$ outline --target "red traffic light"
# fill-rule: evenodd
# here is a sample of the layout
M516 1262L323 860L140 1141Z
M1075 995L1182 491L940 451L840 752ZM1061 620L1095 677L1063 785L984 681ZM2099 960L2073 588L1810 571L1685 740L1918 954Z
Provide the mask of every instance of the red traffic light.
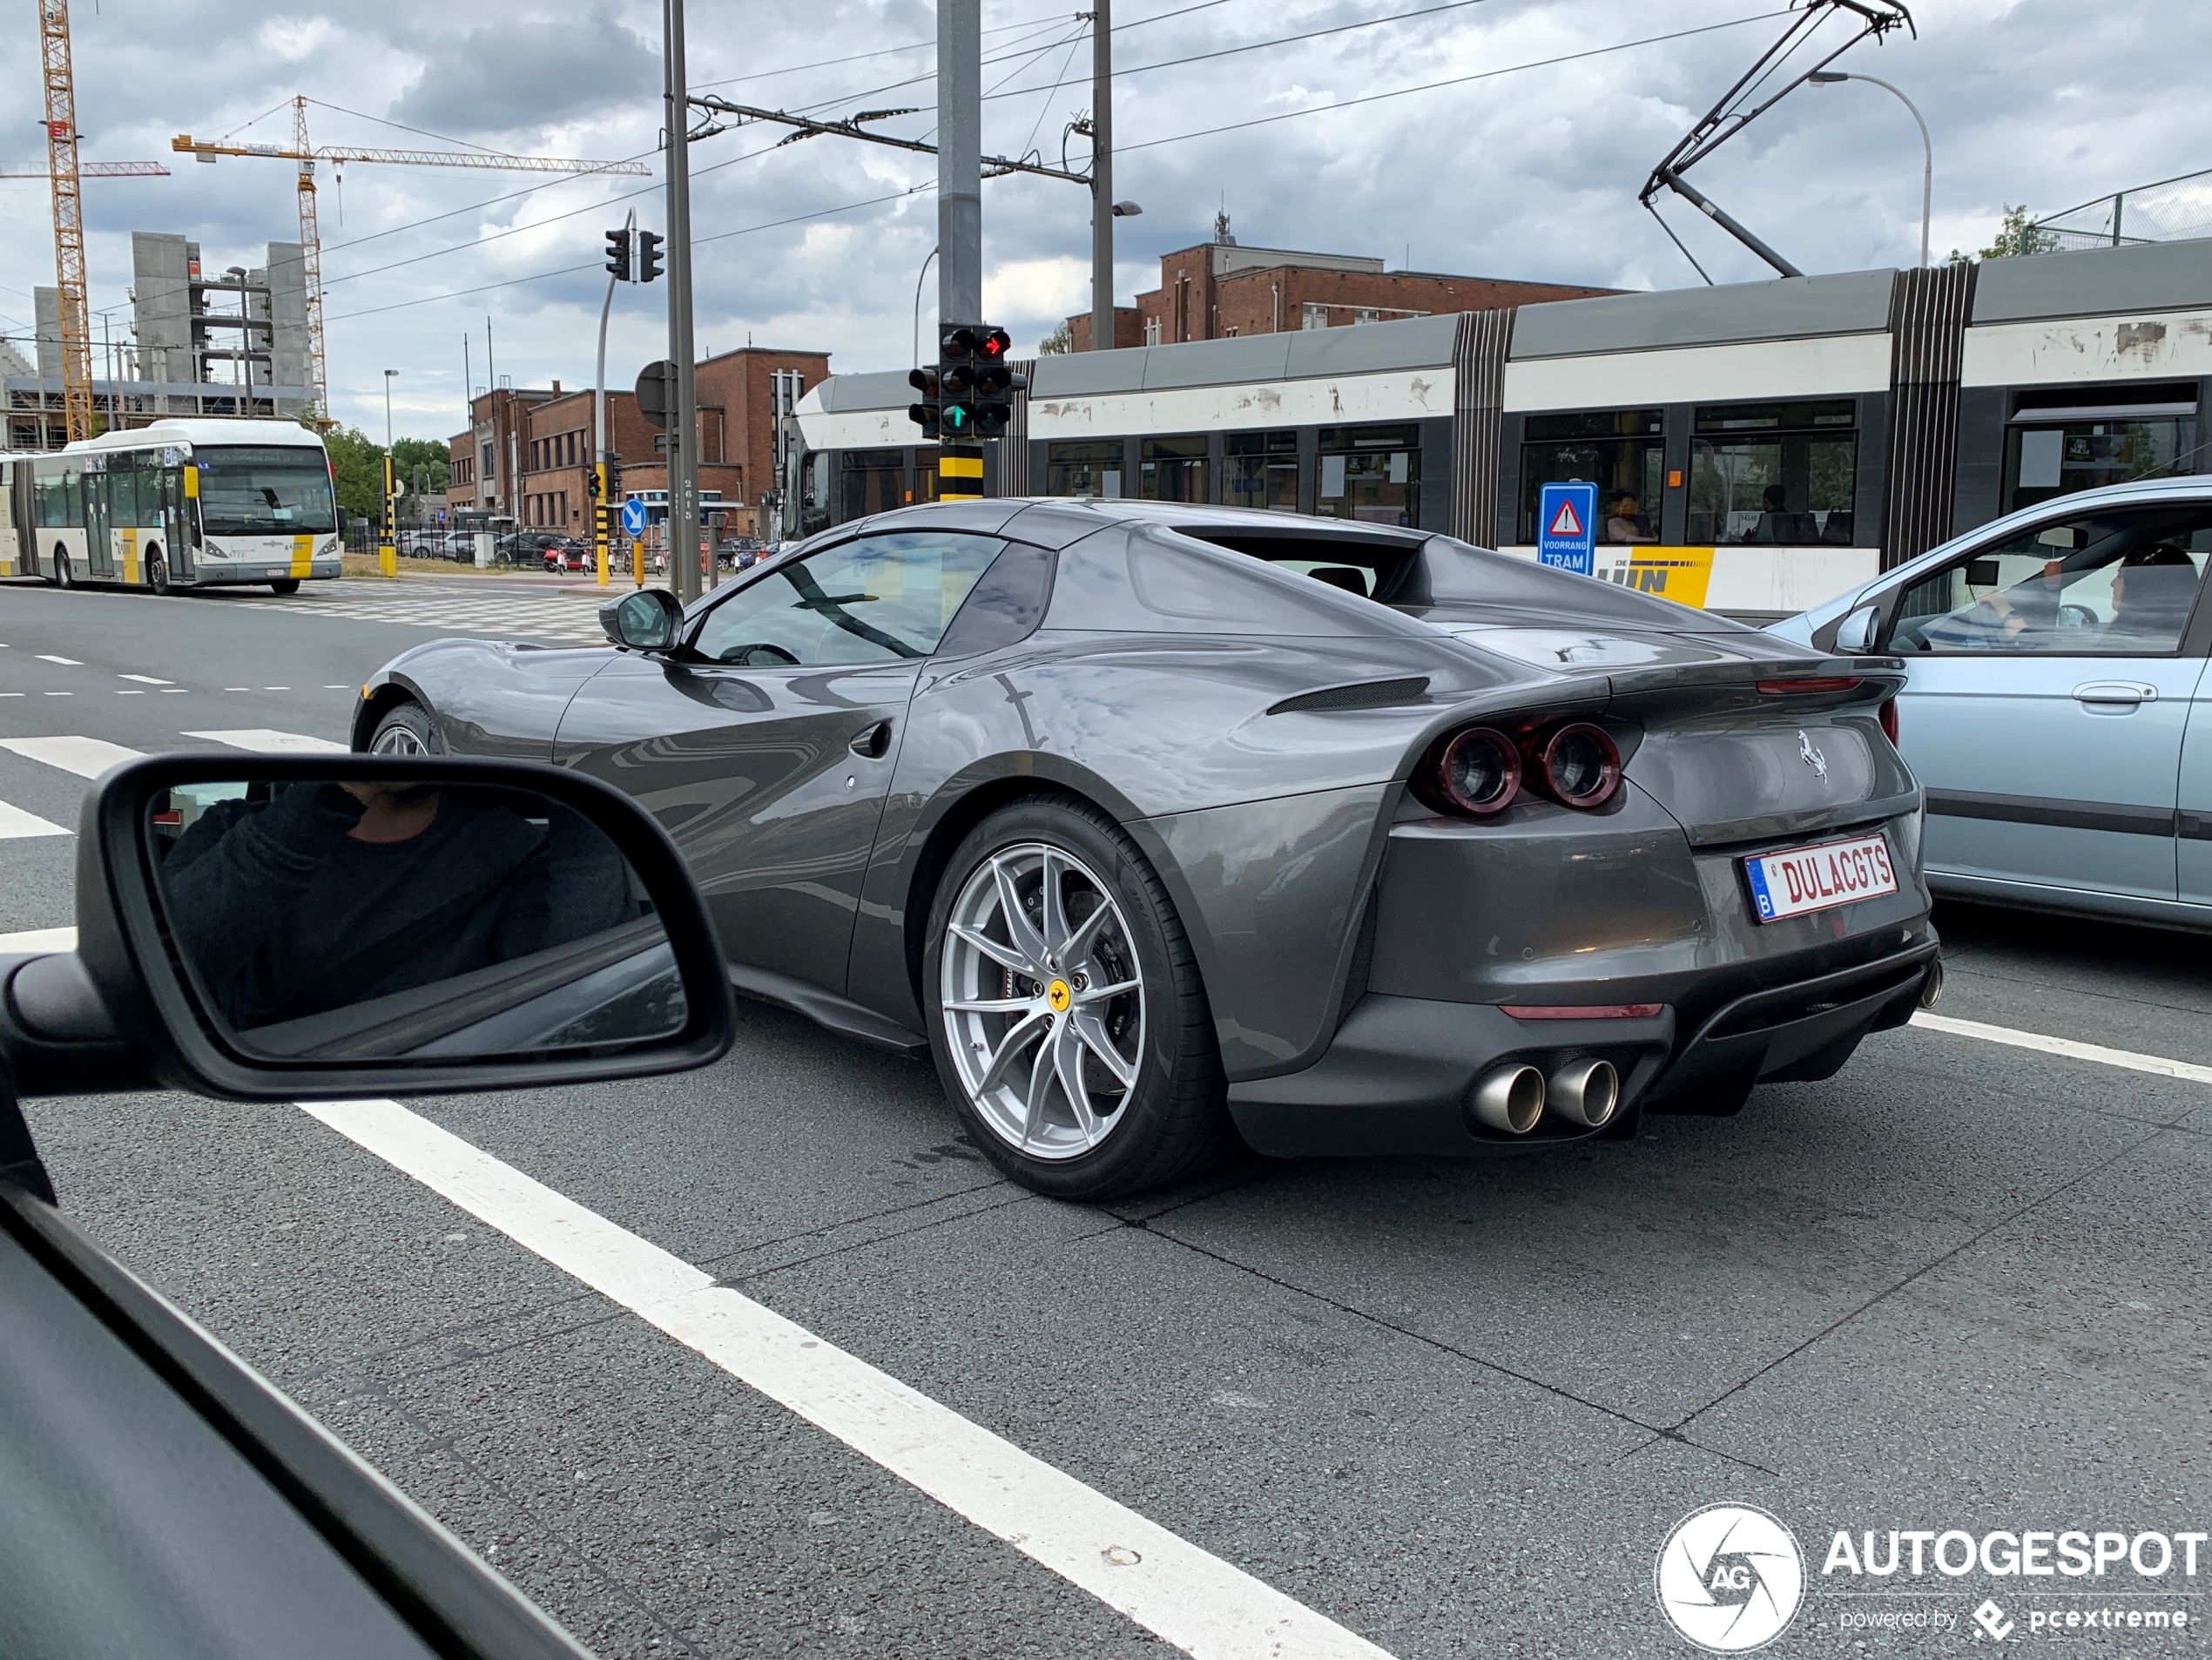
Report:
M1002 359L1010 349L1011 342L1010 337L1003 328L991 327L984 331L976 348L978 355L993 360Z

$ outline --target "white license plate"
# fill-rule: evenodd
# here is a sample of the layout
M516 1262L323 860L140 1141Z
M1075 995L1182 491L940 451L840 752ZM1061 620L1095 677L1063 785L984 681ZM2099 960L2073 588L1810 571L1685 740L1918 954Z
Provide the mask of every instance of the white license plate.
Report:
M1759 921L1764 922L1898 892L1898 884L1885 836L1878 833L1743 859L1743 864Z

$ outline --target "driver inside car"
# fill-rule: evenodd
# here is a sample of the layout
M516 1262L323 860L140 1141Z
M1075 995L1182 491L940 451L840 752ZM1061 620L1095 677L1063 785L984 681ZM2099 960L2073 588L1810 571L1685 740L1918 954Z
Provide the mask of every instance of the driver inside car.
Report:
M222 1015L238 1029L251 1029L438 982L616 926L636 916L620 853L569 813L536 821L497 795L396 782L294 785L264 801L230 800L211 806L169 848L159 874L171 925Z

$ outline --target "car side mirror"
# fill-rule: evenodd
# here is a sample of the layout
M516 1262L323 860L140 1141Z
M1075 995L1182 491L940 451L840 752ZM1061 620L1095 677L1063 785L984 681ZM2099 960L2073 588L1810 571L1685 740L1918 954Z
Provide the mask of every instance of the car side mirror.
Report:
M666 589L640 589L600 607L599 618L608 638L616 645L646 652L668 651L675 647L683 620L681 603Z
M1838 624L1832 648L1838 653L1847 655L1865 654L1874 650L1880 626L1881 614L1878 606L1869 604L1851 611Z
M140 1051L156 1081L198 1093L238 1098L320 1098L532 1087L667 1072L711 1063L732 1046L734 1018L723 955L704 904L668 835L635 801L590 778L538 764L423 757L175 755L145 758L106 774L86 801L78 850L78 962L120 1036Z

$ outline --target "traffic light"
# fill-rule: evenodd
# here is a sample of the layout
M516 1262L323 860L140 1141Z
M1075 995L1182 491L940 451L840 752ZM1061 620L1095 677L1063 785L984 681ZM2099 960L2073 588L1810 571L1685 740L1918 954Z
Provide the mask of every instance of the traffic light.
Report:
M664 239L660 234L642 231L637 233L638 252L637 281L646 284L652 282L661 273L661 247Z
M940 435L941 407L940 371L934 365L911 370L908 383L921 393L921 401L909 406L908 418L921 427L923 438L935 440Z
M974 438L976 415L974 398L977 352L981 341L981 332L969 325L950 325L941 327L938 376L941 399L940 431L947 442L965 442Z
M606 268L618 281L630 281L632 276L631 253L631 232L626 228L604 233L607 247Z
M1007 355L1012 342L1005 330L993 327L981 332L977 350L979 365L974 374L975 418L974 429L977 437L998 437L1004 434L1012 419L1011 394L1026 389L1026 379L1007 368Z

